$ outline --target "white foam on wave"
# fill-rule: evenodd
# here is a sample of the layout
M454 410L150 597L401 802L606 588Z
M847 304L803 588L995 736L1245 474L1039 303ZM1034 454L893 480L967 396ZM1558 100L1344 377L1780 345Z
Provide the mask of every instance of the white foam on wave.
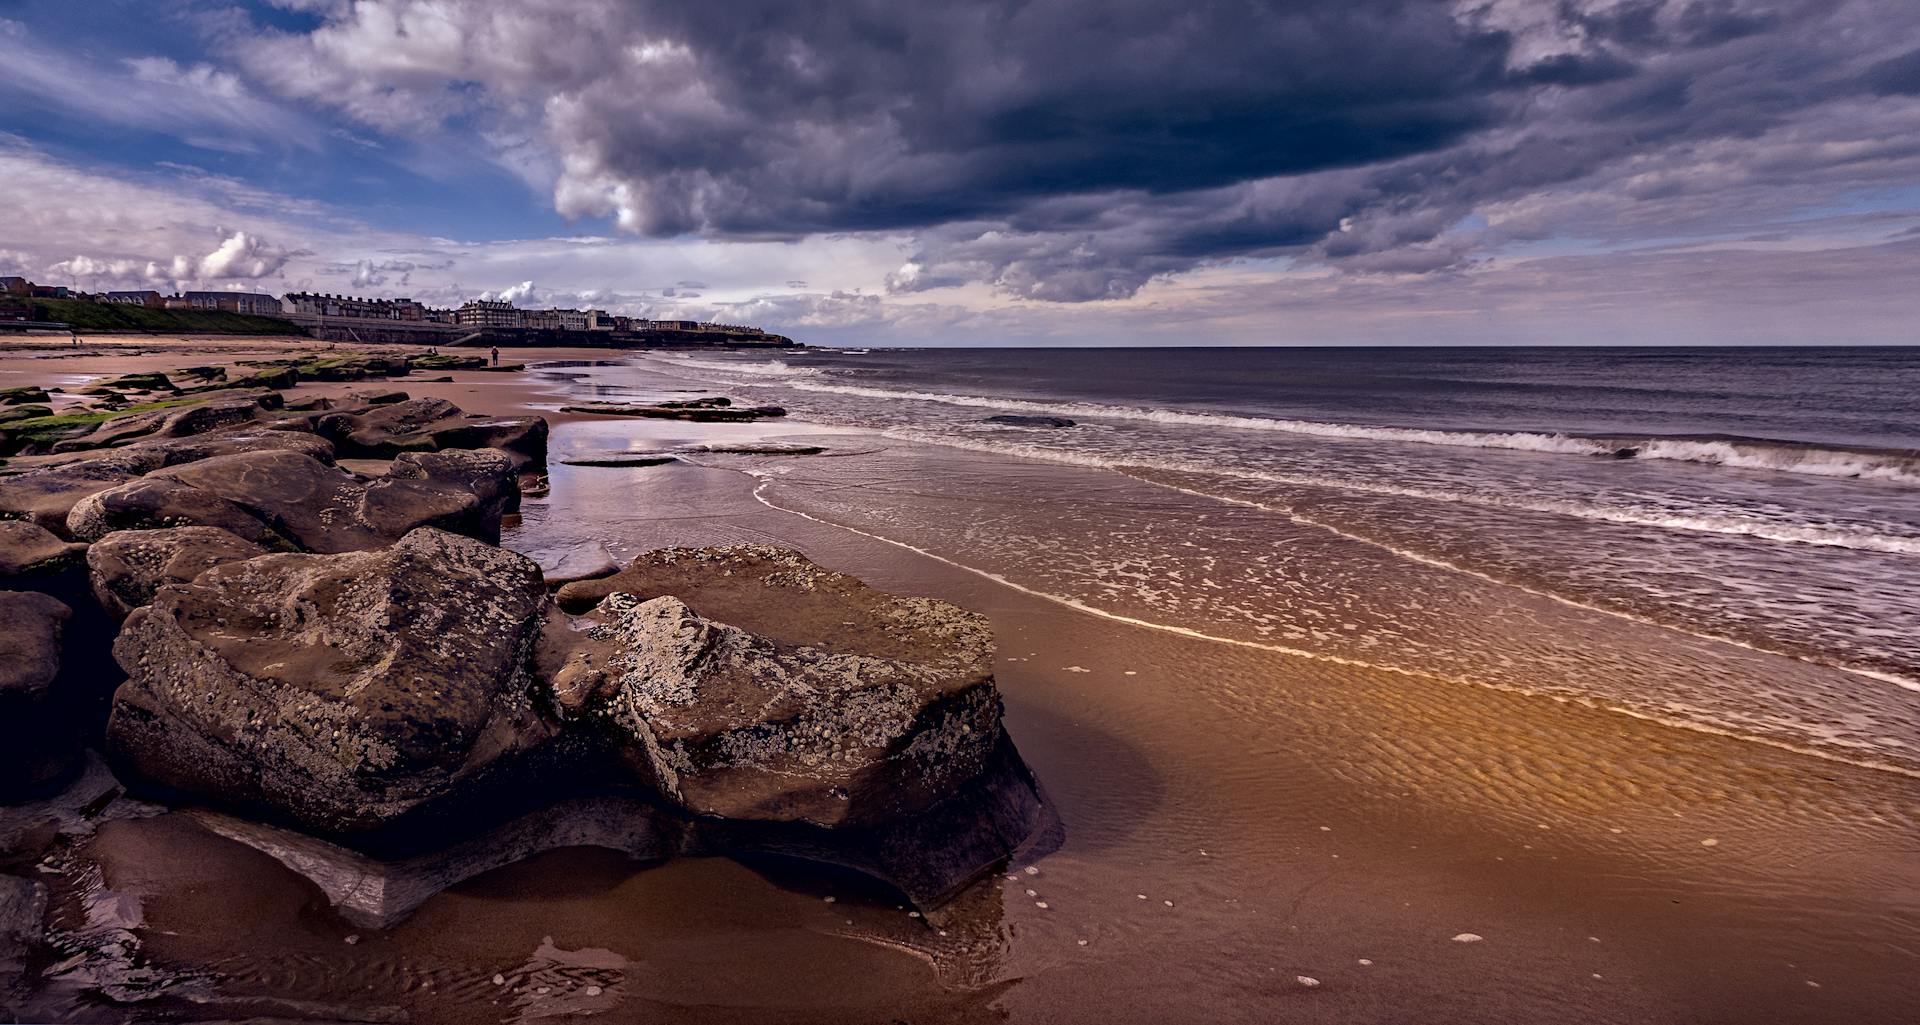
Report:
M1724 514L1683 514L1670 511L1532 497L1496 491L1468 491L1400 486L1355 479L1267 472L1188 460L1156 458L1139 455L1113 456L1051 448L1029 443L987 441L908 429L893 429L882 432L898 439L1067 464L1109 469L1133 468L1214 475L1273 483L1566 516L1587 520L1682 531L1746 537L1777 542L1823 546L1901 555L1920 555L1920 536L1897 535L1835 525L1803 525Z
M1321 437L1590 456L1612 456L1624 449L1633 449L1635 457L1843 478L1859 478L1920 486L1920 458L1910 453L1861 451L1762 440L1671 438L1640 436L1588 436L1526 431L1474 431L1413 428L1247 416L1081 402L1048 402L795 380L787 384L798 390L885 399L934 402L951 405L1241 430L1256 430Z
M690 356L674 354L648 353L643 358L689 370L717 373L734 373L757 377L790 378L818 376L824 372L820 368L799 367L777 359L762 361L727 361L705 360Z
M1920 778L1918 768L1723 728L1711 723L1665 715L1574 696L1530 689L1485 679L1463 677L1259 641L1228 637L1108 611L1071 597L1058 595L1023 585L1003 575L952 559L909 543L827 519L773 501L764 493L773 480L761 477L751 496L768 508L903 549L985 579L1018 592L1101 619L1202 641L1270 652L1276 654L1407 677L1470 686L1593 707L1666 726L1766 745L1778 749L1862 768Z
M1679 633L1699 639L1842 671L1920 694L1920 680L1882 670L1814 657L1802 653L1765 646L1722 634L1705 632L1605 605L1592 603L1481 571L1450 560L1409 549L1334 525L1291 509L1233 496L1224 496L1145 477L1134 477L1143 482L1200 498L1251 508L1284 516L1295 522L1321 529L1343 538L1383 550L1410 561L1461 574L1579 609Z

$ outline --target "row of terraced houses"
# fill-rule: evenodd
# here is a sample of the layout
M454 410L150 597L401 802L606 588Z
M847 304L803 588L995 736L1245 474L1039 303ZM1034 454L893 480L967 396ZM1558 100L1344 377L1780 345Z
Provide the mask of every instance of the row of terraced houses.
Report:
M234 291L188 291L169 296L153 290L133 290L92 293L73 291L64 286L40 286L20 276L0 276L0 294L20 297L75 298L158 309L204 309L267 316L432 323L469 327L572 331L606 330L611 331L663 330L688 331L751 331L755 328L694 321L661 321L613 315L598 309L522 309L505 300L472 300L456 308L432 308L410 298L379 299L296 291L282 296Z

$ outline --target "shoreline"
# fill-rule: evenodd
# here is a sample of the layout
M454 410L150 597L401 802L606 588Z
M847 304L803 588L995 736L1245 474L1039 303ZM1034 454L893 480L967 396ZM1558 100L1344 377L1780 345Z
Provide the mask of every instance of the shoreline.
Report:
M668 543L783 542L886 591L946 598L992 618L1008 728L1065 823L1065 847L975 888L942 933L825 875L687 858L649 867L587 852L548 854L453 888L386 935L352 935L306 909L305 883L245 848L166 825L116 824L123 890L143 892L150 952L183 968L219 962L239 992L283 987L319 999L334 989L305 971L275 976L272 951L229 957L292 927L291 945L338 975L406 964L436 982L375 991L425 1022L512 1014L486 980L503 965L538 961L557 978L618 975L619 1012L712 1021L956 1020L1079 1021L1420 1019L1430 1021L1549 1021L1576 1002L1590 1019L1622 1022L1897 1021L1909 1006L1920 930L1920 873L1909 852L1920 790L1907 780L1621 716L1566 699L1444 684L1214 638L1071 604L925 546L771 502L781 460L828 457L724 457L636 468L552 466L550 494L527 501L508 548L620 540L623 557ZM845 439L849 432L794 421L718 426L557 414L539 374L454 373L449 384L392 383L496 416L534 411L552 420L557 455L576 437L666 448L710 438ZM873 475L964 481L1009 459L891 446ZM1036 464L1015 469L1063 495L1094 494L1101 470ZM786 990L769 979L801 977L840 958L862 969ZM226 868L224 888L210 891L202 859ZM893 496L864 492L871 513ZM262 894L228 908L236 888Z
M1571 780L1531 796L1535 809L1522 818L1543 814L1560 800L1554 793L1576 792L1588 785L1620 796L1642 790L1640 801L1650 807L1635 815L1662 832L1661 821L1675 813L1668 806L1690 807L1698 802L1694 787L1710 793L1715 789L1714 778L1726 780L1718 786L1730 791L1796 791L1808 796L1786 804L1809 800L1818 805L1822 799L1810 796L1830 789L1837 793L1851 786L1866 794L1878 793L1893 803L1883 805L1871 798L1841 817L1858 824L1875 820L1894 808L1907 808L1888 822L1883 838L1881 875L1891 869L1909 903L1916 895L1914 874L1902 863L1896 838L1911 825L1912 785L1902 780L1888 780L1878 772L1807 759L1804 755L1776 750L1757 750L1743 739L1702 733L1676 733L1672 726L1637 720L1621 721L1616 715L1556 696L1507 694L1483 691L1477 694L1448 693L1443 697L1449 704L1499 707L1522 722L1558 722L1572 716L1581 723L1568 737L1620 737L1609 744L1610 760L1636 771L1647 772L1649 779L1621 790L1623 780L1602 778L1581 783ZM919 562L919 555L893 557L882 554L864 556L839 566L884 586L936 594L993 612L1012 606L1019 612L995 614L996 627L1001 635L1004 659L1000 670L1009 701L1009 726L1052 793L1059 791L1061 773L1074 774L1047 756L1054 743L1033 744L1031 734L1023 731L1025 723L1021 705L1028 686L1022 679L1030 673L1026 659L1038 660L1044 656L1032 652L1018 657L1015 637L1032 635L1020 621L1047 622L1073 622L1086 614L1066 609L1060 614L1048 614L1044 607L1053 598L1024 595L1015 600L1007 599L1012 590L991 579L993 575L969 564L951 563L947 568L899 568ZM1720 815L1703 815L1712 824L1700 826L1702 831L1663 840L1669 856L1684 857L1721 852L1734 842L1720 835L1737 828L1737 822L1722 821ZM1688 760L1699 778L1689 779L1685 773L1650 772L1635 750L1662 752ZM1154 648L1162 645L1135 636L1141 627L1120 625L1114 647L1118 650ZM1473 729L1450 730L1450 734L1468 738L1480 733L1511 735L1511 730L1495 729L1493 722L1482 722ZM974 583L951 581L937 591L928 591L929 578L950 577L956 572L972 578ZM861 530L856 526L815 520L818 527L831 535ZM804 550L826 542L836 551L852 546L845 540L829 541L809 538L800 545ZM1691 1020L1742 1020L1734 1012L1724 1010L1711 1014L1701 1014ZM1484 801L1468 800L1459 805L1483 816L1489 811ZM1082 674L1063 675L1055 671L1053 686L1071 686ZM1496 742L1479 742L1475 748L1500 761ZM1555 834L1577 825L1565 822L1564 809L1555 814ZM1600 845L1619 844L1616 833L1606 832L1593 837ZM757 478L751 491L779 483L782 477ZM1543 751L1528 758L1546 757L1562 774L1570 769ZM1207 665L1222 660L1195 654L1187 664ZM1088 631L1084 623L1078 630L1055 628L1054 638ZM803 533L788 520L783 536L790 540ZM1074 815L1068 814L1068 850L1072 849L1075 826ZM1788 1014L1747 1018L1746 1020L1796 1020ZM1764 1001L1749 1005L1750 1011L1778 1011ZM794 423L793 440L807 441L809 436ZM1089 657L1076 659L1073 665L1083 668L1097 665ZM1521 842L1508 851L1506 857L1527 850L1529 845ZM1808 1008L1805 1020L1818 1020L1823 1013ZM888 536L882 540L889 549L904 542ZM1663 780L1658 791L1644 792L1651 782ZM1125 679L1117 672L1101 673L1097 666L1094 673ZM1061 654L1050 661L1065 663L1070 659ZM830 556L816 551L815 556L832 563ZM1645 1020L1663 1020L1659 1014L1650 1014ZM1771 798L1762 798L1762 803L1781 798L1778 792ZM1701 840L1715 840L1712 846L1701 846ZM1486 851L1484 841L1470 846ZM1529 836L1522 823L1517 835ZM1166 643L1182 644L1185 639L1172 639ZM1584 879L1581 885L1590 887L1594 880ZM1730 998L1727 1008L1741 1002ZM1833 774L1849 780L1844 785ZM948 562L936 552L932 557ZM1784 967L1785 961L1775 963L1775 967Z

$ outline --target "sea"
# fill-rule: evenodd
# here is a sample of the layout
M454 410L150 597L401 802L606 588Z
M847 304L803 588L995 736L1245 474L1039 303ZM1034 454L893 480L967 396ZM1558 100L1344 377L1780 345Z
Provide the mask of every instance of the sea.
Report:
M648 353L594 372L596 395L642 394L665 383L785 408L794 435L812 424L842 432L828 447L843 459L712 459L761 477L764 503L888 540L1091 613L1192 636L1461 684L1533 693L1910 775L1920 774L1920 348L1038 348L810 349L779 353ZM1065 417L1068 428L991 421L993 416Z

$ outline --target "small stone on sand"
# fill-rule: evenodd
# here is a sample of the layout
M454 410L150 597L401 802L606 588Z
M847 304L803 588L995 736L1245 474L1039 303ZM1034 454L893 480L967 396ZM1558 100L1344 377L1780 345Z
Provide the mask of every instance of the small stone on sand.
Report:
M1477 934L1469 933L1461 933L1452 937L1452 941L1460 943L1471 943L1483 941L1483 937Z
M585 995L591 997L597 997L603 992L602 987L595 985L590 985L584 989Z
M1087 946L1089 942L1087 939L1078 939L1076 943L1080 946Z
M1302 986L1312 988L1320 985L1320 981L1312 977L1301 975L1296 977L1297 982Z
M1036 907L1043 910L1048 909L1049 907L1048 903L1044 901L1036 901Z
M1071 665L1073 666L1064 667L1064 671L1078 673L1088 673L1092 670L1076 665Z
M1371 959L1365 958L1360 958L1357 963L1363 966L1370 966L1374 963Z
M491 980L493 985L497 986L504 985L506 980L503 975L499 974L493 975Z
M1027 875L1031 876L1039 874L1037 867L1032 866L1028 866L1023 870Z
M823 898L823 902L830 904L837 902L837 898L833 896L827 896Z
M1719 841L1713 838L1708 838L1700 841L1701 845L1705 847L1714 847L1718 845Z

